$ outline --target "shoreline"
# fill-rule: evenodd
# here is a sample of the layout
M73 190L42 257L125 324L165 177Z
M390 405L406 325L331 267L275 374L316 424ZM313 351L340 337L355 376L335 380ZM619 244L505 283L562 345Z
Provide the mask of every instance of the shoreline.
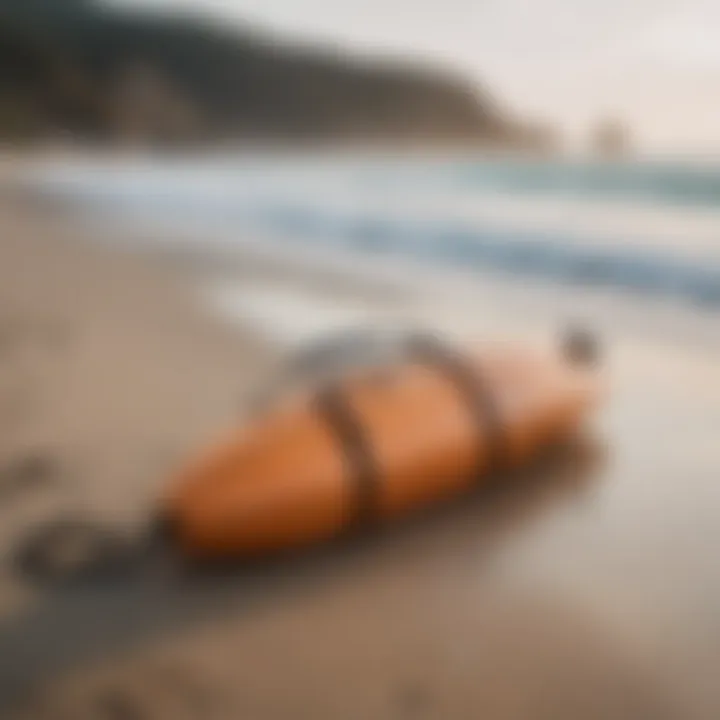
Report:
M467 341L474 333L555 337L569 325L582 324L594 330L607 344L640 342L689 354L720 353L720 313L713 307L705 308L681 297L646 296L613 288L587 287L480 270L433 265L419 258L387 254L380 263L377 256L319 245L290 243L273 235L257 233L240 239L225 232L206 231L201 244L197 229L177 231L177 242L168 244L161 239L173 235L171 228L135 229L126 226L108 234L108 243L163 265L174 266L204 292L196 297L206 304L214 284L229 298L237 284L239 297L245 284L275 287L284 295L294 291L302 305L308 298L314 306L367 306L372 317L388 313L392 321L423 326ZM220 311L225 320L243 327L242 309L233 316L226 303ZM82 221L91 229L102 220L87 214ZM248 324L257 326L258 315L248 311ZM356 313L347 312L349 322Z
M713 234L720 226L720 216L714 210L620 205L586 198L565 200L550 197L496 196L467 187L449 195L445 186L418 193L410 178L410 192L401 192L391 181L388 196L365 186L373 176L355 176L345 168L335 189L332 173L306 176L302 167L264 175L261 166L201 165L192 172L189 165L131 166L115 172L106 165L83 167L45 167L45 174L32 172L23 177L24 191L101 223L117 224L123 245L136 226L157 226L156 235L188 241L165 244L171 255L194 241L202 254L205 245L229 258L232 244L245 244L245 238L267 242L275 233L314 256L334 255L339 247L351 247L358 257L373 258L376 265L406 257L408 266L423 265L437 273L464 272L472 266L480 282L494 284L503 276L531 286L555 285L559 296L567 285L566 296L584 296L589 286L618 297L620 305L643 305L656 297L670 309L677 300L703 313L703 305L717 310L720 299L720 274ZM250 181L255 170L257 183Z

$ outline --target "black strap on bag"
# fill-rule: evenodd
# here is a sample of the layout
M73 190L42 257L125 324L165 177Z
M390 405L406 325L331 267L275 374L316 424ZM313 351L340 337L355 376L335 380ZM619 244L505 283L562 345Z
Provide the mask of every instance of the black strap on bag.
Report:
M429 365L449 380L466 406L477 427L478 445L478 472L501 470L505 463L506 438L496 401L487 381L474 363L450 346L431 336L419 336L412 339L408 347L408 358ZM375 515L382 474L367 431L341 383L332 383L320 390L315 397L314 404L318 412L338 440L356 500L352 524L361 525L371 521Z
M377 497L381 480L380 468L374 455L371 443L363 424L340 384L331 384L319 391L315 398L315 404L318 412L336 436L340 444L349 477L353 487L355 498L352 525L360 525L371 521L375 514Z

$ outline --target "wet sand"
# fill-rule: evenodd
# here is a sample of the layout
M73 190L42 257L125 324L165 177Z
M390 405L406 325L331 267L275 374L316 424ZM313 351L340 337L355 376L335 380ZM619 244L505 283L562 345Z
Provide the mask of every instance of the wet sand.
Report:
M0 576L0 700L28 718L459 718L518 719L715 718L720 716L720 620L720 573L715 554L720 535L720 448L720 373L714 352L619 332L612 337L611 398L589 438L579 449L516 482L463 499L396 528L274 563L204 576L149 571L130 581L44 594L31 591L9 572L7 558L18 537L44 519L80 511L136 533L170 468L219 426L238 417L241 396L273 358L276 350L256 328L224 325L201 310L188 269L86 243L77 225L56 215L0 206L0 376L2 399L0 454L7 490L0 498L3 565ZM45 461L39 480L25 483L17 464L35 456ZM493 318L477 317L480 330L516 322L493 309ZM263 268L265 281L276 271Z

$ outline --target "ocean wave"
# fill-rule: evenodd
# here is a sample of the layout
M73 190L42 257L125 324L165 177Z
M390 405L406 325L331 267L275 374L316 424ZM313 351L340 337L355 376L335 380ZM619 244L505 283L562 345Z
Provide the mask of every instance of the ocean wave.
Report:
M506 231L499 228L485 229L472 225L415 222L369 216L362 217L318 213L302 207L271 205L254 208L251 214L253 226L286 240L325 244L335 248L342 246L350 250L376 254L406 255L452 266L457 265L586 286L602 286L640 293L682 297L702 305L720 307L720 266L681 260L675 255L647 250L589 247L570 236L546 235L541 233Z
M122 215L125 220L157 220L198 233L198 240L215 230L268 235L285 242L319 245L373 256L398 255L452 267L477 268L515 276L588 287L604 287L646 295L675 296L712 308L720 307L720 212L720 173L715 168L650 164L634 165L455 161L327 163L321 166L294 163L150 164L60 166L33 176L32 185L42 191L91 208ZM705 205L705 209L673 210L673 203ZM661 202L654 210L643 209L643 198ZM623 205L602 205L606 198L623 199ZM535 193L547 197L536 201L520 198ZM590 204L572 199L583 195L595 198ZM203 248L211 252L211 244L203 241Z

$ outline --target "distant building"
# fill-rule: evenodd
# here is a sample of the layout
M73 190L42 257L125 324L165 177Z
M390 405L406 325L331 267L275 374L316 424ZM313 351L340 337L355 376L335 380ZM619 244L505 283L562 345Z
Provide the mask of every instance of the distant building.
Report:
M600 122L593 131L591 138L591 152L597 156L606 159L616 159L625 157L631 153L631 141L629 129L624 123L616 119L607 119Z

